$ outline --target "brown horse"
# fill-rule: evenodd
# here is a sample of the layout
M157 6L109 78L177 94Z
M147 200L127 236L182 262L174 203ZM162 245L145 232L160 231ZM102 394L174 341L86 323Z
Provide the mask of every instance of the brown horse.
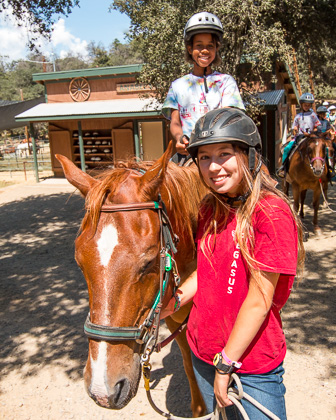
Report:
M161 194L172 229L180 237L175 258L182 282L196 269L196 258L193 236L196 230L198 205L205 193L195 166L183 168L169 162L171 146L162 157L151 166L127 162L121 167L106 171L100 178L94 178L83 172L64 156L57 155L66 177L86 198L86 214L82 222L81 231L75 243L75 258L85 277L88 286L90 314L85 325L87 331L93 330L98 334L96 339L89 335L89 351L84 373L85 388L92 399L102 407L117 409L124 408L137 392L141 371L141 353L142 344L138 332L148 317L161 287L160 282L160 254L162 245L161 234L162 223L154 206ZM201 416L205 410L204 403L196 383L192 367L189 347L184 332L176 338L183 357L184 366L189 382L191 393L191 408L194 416ZM187 305L166 320L167 326L173 332L186 317L192 305ZM99 332L113 335L112 341L105 340ZM166 294L167 301L172 295L172 284ZM120 332L127 334L123 339L115 336ZM128 335L134 333L134 338Z
M313 190L313 202L314 214L313 219L314 229L317 234L320 230L318 223L318 212L320 201L321 187L326 198L327 198L328 180L328 167L327 160L329 152L329 157L333 156L333 151L332 142L325 133L312 134L304 139L299 145L291 158L287 177L284 186L284 191L288 196L289 182L292 186L292 189L295 211L299 211L300 204L300 217L304 219L304 212L303 208L306 195L308 189Z

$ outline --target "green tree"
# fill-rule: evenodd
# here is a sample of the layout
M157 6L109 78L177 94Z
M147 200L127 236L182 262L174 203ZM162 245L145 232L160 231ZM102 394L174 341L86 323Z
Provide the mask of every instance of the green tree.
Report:
M68 52L66 56L62 59L58 57L55 58L55 70L58 71L64 71L80 69L86 68L89 66L88 61L87 59L78 54L74 56L72 52ZM53 71L50 67L48 71ZM48 65L51 66L51 64Z
M101 43L96 44L92 41L89 45L89 54L91 62L90 66L95 67L117 66L142 63L143 62L141 50L139 47L139 42L136 40L132 40L127 43L123 43L116 39L110 44L108 52Z
M42 86L33 82L32 78L32 74L42 72L42 56L38 55L30 54L26 60L17 60L7 64L3 60L0 69L0 99L14 101L16 100L21 101L21 90L24 100L33 99L42 95L44 91ZM41 64L37 63L41 61Z
M331 51L335 51L331 35L336 17L336 9L334 0L225 0L215 0L210 3L205 0L158 0L154 2L133 0L114 0L112 4L113 8L128 15L131 20L130 38L139 41L145 63L141 76L141 82L155 86L157 99L162 101L165 97L171 81L191 70L190 66L185 63L183 57L183 30L188 18L197 12L206 10L216 14L220 19L224 28L223 47L221 52L223 64L217 69L233 74L238 83L255 80L263 80L266 73L271 71L276 59L291 63L293 47L299 51L300 68L307 68L307 58L301 51L307 42L314 56L319 54L319 62L323 61L323 55L319 47L323 41ZM322 68L314 62L313 69L317 81ZM249 64L247 73L242 73L242 66L244 62ZM329 81L335 83L334 78Z
M0 13L8 11L13 16L20 25L26 24L30 24L30 31L33 35L30 41L30 47L33 47L35 39L34 34L41 34L45 35L50 33L53 23L55 22L56 16L62 14L67 16L71 13L71 9L79 5L79 0L0 0Z
M131 40L127 43L122 43L116 38L110 45L109 49L109 53L110 59L109 65L114 66L143 63L143 60L140 46L139 45L139 41L135 40Z
M92 67L105 67L110 65L110 58L108 53L104 46L103 47L102 43L95 44L95 42L90 42L88 46L88 49Z

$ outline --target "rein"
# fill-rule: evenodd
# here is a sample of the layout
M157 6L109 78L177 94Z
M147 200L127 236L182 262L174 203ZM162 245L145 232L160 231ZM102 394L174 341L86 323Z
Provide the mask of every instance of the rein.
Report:
M160 289L146 318L140 326L128 327L114 327L96 324L91 322L89 312L84 325L84 333L88 338L105 341L125 341L134 340L144 347L141 357L142 361L148 360L149 356L154 350L159 351L163 346L169 342L167 338L163 343L157 344L160 317L163 301L171 274L173 275L175 292L180 282L180 278L174 256L177 251L176 246L179 240L178 236L174 234L172 226L167 213L166 207L159 194L158 201L138 203L103 205L100 212L112 213L111 212L151 210L157 211L160 224ZM176 336L176 332L171 335ZM174 338L173 336L170 341Z

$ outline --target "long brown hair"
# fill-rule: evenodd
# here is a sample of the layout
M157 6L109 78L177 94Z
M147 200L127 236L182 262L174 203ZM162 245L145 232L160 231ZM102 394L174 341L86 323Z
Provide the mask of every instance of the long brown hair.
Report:
M246 152L236 145L233 145L239 169L243 175L243 179L241 183L241 194L249 190L249 195L244 203L237 204L236 209L236 218L237 222L235 239L240 248L241 253L248 266L250 274L250 281L254 281L262 293L265 299L265 293L261 285L260 278L260 272L262 271L258 266L258 262L254 255L254 241L255 237L253 231L252 218L258 204L263 198L271 196L278 196L288 204L288 211L292 216L297 226L298 236L298 258L297 262L298 276L298 280L302 277L305 254L303 243L303 233L301 221L293 210L288 199L282 192L277 189L274 181L271 177L268 172L262 169L253 177L248 168L248 158ZM213 191L205 182L201 172L200 176L203 183L210 189L209 194L202 200L200 217L211 214L210 218L206 224L201 240L200 248L209 261L216 245L216 234L225 227L231 208L224 196ZM256 166L261 156L257 155Z

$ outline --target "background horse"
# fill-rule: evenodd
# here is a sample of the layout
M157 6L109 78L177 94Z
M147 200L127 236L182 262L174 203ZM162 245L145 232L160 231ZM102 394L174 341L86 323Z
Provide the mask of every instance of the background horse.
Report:
M32 145L27 143L28 142L24 142L17 145L15 151L16 154L21 157L25 157L29 156L29 155L32 151Z
M313 218L314 230L317 233L320 229L318 225L318 211L320 202L321 188L327 200L328 179L327 152L333 156L333 152L332 141L323 133L319 134L312 134L305 139L299 146L291 158L287 177L284 186L284 191L288 196L289 182L292 186L292 190L294 203L294 209L298 212L300 206L300 217L304 219L304 202L308 188L313 191L313 202L314 214Z
M147 317L159 290L160 264L160 221L157 212L148 208L140 210L108 212L102 211L102 206L126 206L130 203L146 203L158 200L158 194L162 195L173 230L179 237L178 251L175 257L182 283L196 268L196 256L193 237L196 231L198 204L206 191L200 182L196 166L184 168L168 162L171 152L171 145L164 155L150 167L142 165L146 172L140 171L141 167L129 162L120 167L104 173L100 179L96 179L83 172L64 156L56 155L61 163L66 177L86 198L86 207L87 211L82 223L81 232L75 243L75 258L85 277L88 286L91 323L112 327L139 327ZM84 372L84 378L86 390L96 403L107 408L120 409L127 405L137 392L141 371L140 358L141 346L134 340L108 342L110 341L89 339L89 353ZM192 367L189 347L184 332L177 337L191 391L191 408L194 416L199 416L203 414L205 407L195 379ZM190 310L191 303L166 319L167 326L173 332L185 318ZM172 289L167 294L167 301L172 295Z

